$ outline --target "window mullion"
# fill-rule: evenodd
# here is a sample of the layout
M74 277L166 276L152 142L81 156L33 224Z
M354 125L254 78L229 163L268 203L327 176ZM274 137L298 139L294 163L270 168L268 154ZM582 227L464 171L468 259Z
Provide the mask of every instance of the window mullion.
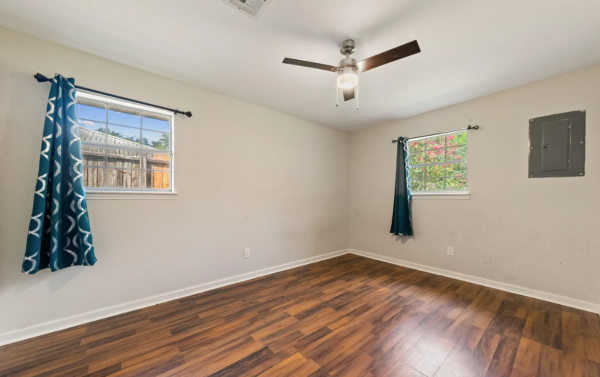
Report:
M447 163L448 159L447 152L447 136L445 136L444 139L444 159L446 163L444 167L444 192L447 188Z
M144 179L143 172L142 167L143 169L142 163L143 157L144 159L144 154L140 152L139 169L139 177L138 188L140 189L144 188L142 186L142 182ZM140 122L139 127L140 139L139 137L140 142L140 146L144 145L143 142L143 138L142 140L143 135L142 128L143 124L142 124L145 113L145 112L141 111L140 114Z
M413 168L426 167L439 165L454 164L466 163L468 161L466 160L460 159L462 160L455 160L439 162L432 163L426 164L421 164L409 165L410 168Z
M107 159L108 151L108 147L106 146L105 145L104 149L105 167L104 165L105 182L105 186L104 184L105 189L108 189L108 157ZM107 105L108 104L104 103L105 113L105 121L104 128L105 138L104 140L106 145L108 145L108 112Z

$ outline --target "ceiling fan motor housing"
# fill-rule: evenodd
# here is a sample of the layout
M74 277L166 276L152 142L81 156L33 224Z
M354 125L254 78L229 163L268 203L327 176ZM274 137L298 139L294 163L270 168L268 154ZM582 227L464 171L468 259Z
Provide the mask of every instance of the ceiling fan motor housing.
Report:
M343 69L346 68L351 68L355 71L357 71L357 60L352 58L345 58L340 61L338 66L339 66L338 74L345 70Z
M340 43L340 52L347 57L341 60L338 65L339 69L338 70L338 76L345 74L352 73L357 74L358 72L357 64L357 60L349 57L349 55L355 52L355 41L351 39L348 39Z

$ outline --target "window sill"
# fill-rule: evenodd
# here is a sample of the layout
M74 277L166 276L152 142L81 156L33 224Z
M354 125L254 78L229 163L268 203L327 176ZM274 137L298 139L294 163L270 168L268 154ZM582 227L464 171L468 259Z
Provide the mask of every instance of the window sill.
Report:
M472 195L469 193L430 193L432 194L426 193L414 193L411 197L415 200L469 200Z
M178 193L170 192L154 192L132 191L86 191L86 199L91 200L176 200L178 197Z

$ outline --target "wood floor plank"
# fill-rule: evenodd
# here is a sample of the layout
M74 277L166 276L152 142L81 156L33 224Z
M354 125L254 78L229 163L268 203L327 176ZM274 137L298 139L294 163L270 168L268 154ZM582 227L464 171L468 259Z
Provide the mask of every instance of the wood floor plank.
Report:
M289 377L307 377L312 375L317 372L320 368L320 367L317 363L312 360L309 360L305 363L298 369L289 375Z
M513 369L515 369L526 375L533 375L537 374L542 346L540 343L522 337L517 351L513 365Z
M381 376L390 377L426 377L423 374L400 362L399 361L389 372Z
M551 377L558 377L562 375L561 365L562 361L562 351L560 351L548 346L542 345L540 355L539 368L537 374L538 376Z
M273 377L293 374L299 370L302 366L308 362L308 361L301 353L297 353L293 355L264 372L259 375L261 377ZM318 369L318 364L316 370Z
M340 257L304 266L112 317L21 342L0 347L0 376L263 376L323 377L328 376L367 377L407 376L412 377L600 377L600 317L595 314L523 296L352 255Z

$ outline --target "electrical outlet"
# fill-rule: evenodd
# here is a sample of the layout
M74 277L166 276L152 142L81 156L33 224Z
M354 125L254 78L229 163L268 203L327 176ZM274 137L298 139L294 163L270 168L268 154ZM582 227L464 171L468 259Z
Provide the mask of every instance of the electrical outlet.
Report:
M451 246L447 246L447 255L450 256L454 256L454 248Z
M244 256L245 260L246 258L250 258L251 254L251 249L249 248L245 248L244 251Z

